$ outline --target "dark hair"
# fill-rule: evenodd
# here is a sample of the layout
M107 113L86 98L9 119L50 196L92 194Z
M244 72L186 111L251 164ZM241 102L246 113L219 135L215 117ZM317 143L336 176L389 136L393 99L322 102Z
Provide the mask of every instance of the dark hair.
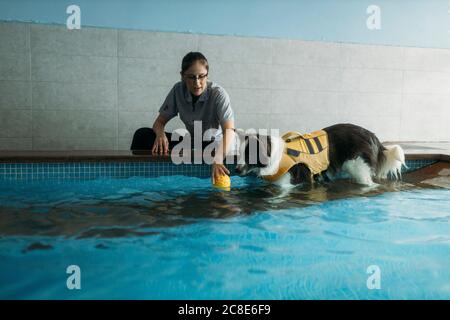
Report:
M206 58L202 53L198 52L189 52L189 53L185 55L182 61L181 72L182 76L183 75L185 71L191 67L194 63L198 61L204 65L207 71L209 71L209 67L208 62Z

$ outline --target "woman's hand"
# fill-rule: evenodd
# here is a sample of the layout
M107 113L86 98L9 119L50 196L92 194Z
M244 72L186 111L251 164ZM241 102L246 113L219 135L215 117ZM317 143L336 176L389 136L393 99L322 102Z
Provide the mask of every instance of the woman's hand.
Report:
M225 167L225 165L217 163L213 163L212 168L212 178L213 184L216 179L220 179L218 178L223 175L228 175L230 174L229 170Z
M152 150L152 153L162 155L162 154L166 155L168 154L169 146L169 142L167 138L165 133L164 132L161 134L156 136Z

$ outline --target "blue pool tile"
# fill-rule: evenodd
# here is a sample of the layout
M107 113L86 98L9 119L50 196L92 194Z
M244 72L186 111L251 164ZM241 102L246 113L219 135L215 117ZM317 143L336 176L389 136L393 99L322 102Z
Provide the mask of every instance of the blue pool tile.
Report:
M135 176L150 177L177 175L185 175L206 178L210 176L211 172L210 166L205 164L183 164L177 165L167 162L108 162L82 162L80 163L4 163L0 164L0 180L34 180L57 179L61 180L66 179L94 179L99 177L116 178L126 178ZM410 172L437 162L434 160L406 160L407 168L402 168L403 173ZM232 174L234 174L234 165L226 165Z

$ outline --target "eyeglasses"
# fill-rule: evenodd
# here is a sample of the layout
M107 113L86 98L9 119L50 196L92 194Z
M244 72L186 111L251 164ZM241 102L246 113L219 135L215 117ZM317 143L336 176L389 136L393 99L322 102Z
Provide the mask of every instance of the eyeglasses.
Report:
M204 74L196 75L185 75L185 77L189 80L193 81L194 83L197 80L201 81L205 80L208 75L208 73Z

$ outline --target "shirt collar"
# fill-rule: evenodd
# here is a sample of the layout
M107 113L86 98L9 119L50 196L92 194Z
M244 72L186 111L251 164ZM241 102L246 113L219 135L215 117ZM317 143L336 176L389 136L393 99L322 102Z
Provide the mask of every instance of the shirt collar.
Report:
M203 102L207 100L209 96L210 86L211 88L211 82L207 81L207 86L203 93L202 93L197 101L201 101ZM192 98L191 94L188 89L185 83L183 81L184 96L187 102L192 103Z

